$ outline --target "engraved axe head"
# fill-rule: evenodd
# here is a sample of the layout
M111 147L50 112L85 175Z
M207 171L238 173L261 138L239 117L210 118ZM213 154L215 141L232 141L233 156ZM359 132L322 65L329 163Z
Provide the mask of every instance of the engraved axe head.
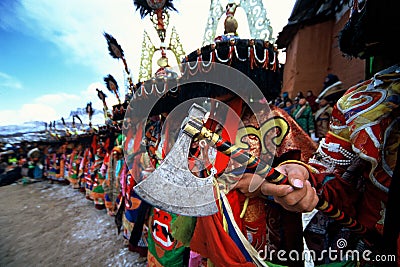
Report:
M215 199L215 194L212 175L206 178L200 178L194 175L188 168L188 158L192 137L187 132L181 131L174 145L171 149L158 168L152 172L149 176L134 187L135 192L145 201L156 207L176 214L195 217L212 215L218 211ZM190 109L188 119L203 119L207 111L197 104L193 104ZM183 126L187 122L183 122Z

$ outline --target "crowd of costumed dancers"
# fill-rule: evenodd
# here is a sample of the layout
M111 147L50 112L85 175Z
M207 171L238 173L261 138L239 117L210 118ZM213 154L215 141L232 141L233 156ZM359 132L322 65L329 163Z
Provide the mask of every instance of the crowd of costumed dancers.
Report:
M371 257L387 256L385 264L396 265L399 253L399 229L395 214L396 192L400 187L392 178L399 176L398 157L399 137L400 74L399 53L383 34L367 45L351 46L366 31L360 31L365 24L353 25L356 19L372 19L367 15L349 20L340 36L340 49L354 57L374 57L380 68L376 74L345 90L333 88L335 94L340 93L330 110L329 125L325 125L325 134L316 136L313 129L305 130L298 120L304 110L300 101L294 113L272 103L281 95L282 74L275 45L265 36L253 39L243 39L238 36L235 12L239 5L246 10L254 3L229 1L226 7L212 8L210 12L219 16L225 14L224 33L215 37L215 20L208 21L209 43L185 56L173 29L174 41L166 45L169 11L177 11L170 1L135 0L134 4L142 17L150 16L161 42L160 48L155 48L145 33L139 83L134 84L121 47L112 35L104 33L111 56L123 62L128 91L124 100L120 99L117 82L111 74L103 78L108 90L117 97L118 103L109 110L104 92L96 89L103 104L105 125L99 128L91 127L84 133L79 134L66 128L65 135L60 135L50 127L51 140L30 145L26 158L12 159L11 163L27 176L65 184L80 192L98 209L115 218L116 227L125 245L132 251L147 259L148 266L305 266L304 251L311 253L313 265L336 264L340 266L376 266ZM355 0L351 11L372 10L390 12L375 0L369 0L362 9ZM189 106L180 107L178 114L174 108L189 102L200 111L209 111L194 118L188 116ZM167 51L172 51L181 63L179 71L172 69L168 62ZM157 70L153 72L149 62L156 51L161 53ZM338 248L345 256L328 257L325 251ZM355 256L365 252L369 258ZM388 7L395 1L383 1ZM247 16L254 16L254 12L247 12Z

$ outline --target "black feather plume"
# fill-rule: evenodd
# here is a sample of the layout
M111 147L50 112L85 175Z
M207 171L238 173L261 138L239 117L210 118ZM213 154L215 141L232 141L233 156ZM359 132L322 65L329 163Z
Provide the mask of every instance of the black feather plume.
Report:
M153 8L149 6L146 0L134 0L134 5L136 6L136 10L139 10L141 17L142 18L146 17L149 14L154 10ZM175 11L177 11L172 2L174 0L166 0L164 6L163 5L162 9L167 9Z
M121 104L118 91L119 88L117 82L114 77L110 74L108 76L104 77L104 81L106 84L107 89L111 92L114 93L117 98L119 102Z
M105 77L104 76L104 81L108 90L112 93L118 92L119 87L118 86L117 82L114 77L110 74Z
M89 117L89 122L90 120L89 124L91 124L91 120L94 113L94 111L92 107L92 102L89 102L86 107L86 113L87 113ZM105 103L105 101L102 102Z
M105 32L103 34L107 41L109 53L113 58L122 59L124 56L124 52L122 48L118 43L116 39L111 35Z
M64 126L66 126L66 124L64 118L62 117L61 119Z
M98 96L100 100L105 101L106 96L107 97L105 93L101 90L100 90L97 88L96 87L97 95Z
M92 106L92 102L88 102L90 103L87 103L86 110L86 112L89 116L90 117L92 116L94 112Z

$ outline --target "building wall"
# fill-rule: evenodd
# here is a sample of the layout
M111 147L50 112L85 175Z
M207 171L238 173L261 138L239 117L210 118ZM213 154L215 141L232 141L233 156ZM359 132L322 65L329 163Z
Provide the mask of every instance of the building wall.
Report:
M338 42L338 36L340 31L348 20L348 11L337 22L333 20L304 27L299 30L286 50L286 60L283 78L283 85L282 92L287 91L290 97L294 98L299 91L305 94L308 90L312 90L315 96L322 92L324 80L327 74L332 73L338 76L345 87L349 87L355 84L364 78L364 68L365 64L363 60L355 59L351 59L344 57L339 49Z
M328 70L337 75L343 83L343 86L347 88L357 83L365 78L365 61L360 59L352 58L352 59L345 57L339 49L338 42L338 38L340 30L344 27L345 24L348 20L349 14L347 11L340 19L338 22L333 24L333 35L332 44L331 63Z

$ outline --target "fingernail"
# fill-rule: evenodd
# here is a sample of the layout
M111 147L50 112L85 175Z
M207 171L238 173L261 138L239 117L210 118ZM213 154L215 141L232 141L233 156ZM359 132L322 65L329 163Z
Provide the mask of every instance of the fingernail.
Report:
M289 186L287 190L287 193L290 193L294 191L294 188L291 186Z
M304 185L302 180L298 179L294 179L292 182L293 186L295 186L297 188L303 188Z

